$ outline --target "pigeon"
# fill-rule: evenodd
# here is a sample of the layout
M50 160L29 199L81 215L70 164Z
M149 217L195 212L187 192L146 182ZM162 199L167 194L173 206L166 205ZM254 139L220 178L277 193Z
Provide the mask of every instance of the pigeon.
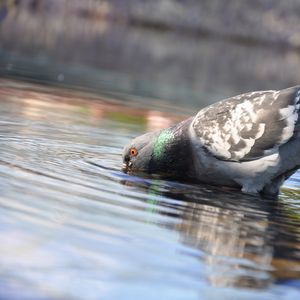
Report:
M202 109L195 115L169 128L154 132L147 133L132 140L123 150L123 171L130 174L139 173L157 174L164 178L202 183L212 185L238 189L247 194L261 194L267 196L278 196L280 187L284 181L294 173L300 166L300 85L282 90L255 91L243 94L217 102Z

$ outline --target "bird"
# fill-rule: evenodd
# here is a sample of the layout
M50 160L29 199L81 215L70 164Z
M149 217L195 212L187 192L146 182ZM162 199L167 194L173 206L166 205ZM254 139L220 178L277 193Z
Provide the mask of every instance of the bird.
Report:
M282 183L300 167L300 85L280 90L254 91L235 96L212 104L200 110L197 114L170 127L157 131L147 133L137 137L124 147L122 158L123 162L123 171L129 174L156 174L163 178L195 182L237 189L246 194L260 194L267 197L277 197Z

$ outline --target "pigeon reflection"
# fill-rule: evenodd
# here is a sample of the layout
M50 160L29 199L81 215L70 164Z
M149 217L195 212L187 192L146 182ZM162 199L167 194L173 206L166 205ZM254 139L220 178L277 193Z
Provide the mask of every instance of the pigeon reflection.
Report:
M207 280L214 286L228 286L254 288L264 288L272 283L294 279L300 279L300 216L293 213L292 208L281 199L277 200L268 200L231 191L225 191L220 188L201 186L174 184L166 181L145 179L145 180L130 181L124 180L123 184L137 187L148 193L151 205L156 204L157 208L151 212L165 214L158 207L163 206L171 206L178 210L178 214L171 214L179 219L179 223L166 225L172 230L176 230L180 233L181 243L198 249L204 254L201 258L207 270ZM152 194L163 196L155 204ZM174 204L170 199L180 200L180 204Z

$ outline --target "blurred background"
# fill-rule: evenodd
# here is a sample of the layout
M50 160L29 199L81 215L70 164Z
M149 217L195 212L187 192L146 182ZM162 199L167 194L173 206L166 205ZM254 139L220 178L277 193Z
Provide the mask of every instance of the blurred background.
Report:
M0 76L12 77L57 85L61 85L101 92L114 92L167 100L192 107L200 107L208 103L243 92L262 89L278 89L299 84L300 78L300 2L296 0L256 0L245 2L237 0L153 0L149 1L133 0L2 0L0 6Z
M201 107L221 99L253 90L278 89L300 84L300 0L294 0L77 0L0 0L0 300L73 300L157 299L157 295L164 300L234 299L257 300L300 300L300 171L285 182L278 201L269 200L202 185L131 176L121 172L123 147L135 137L146 132L165 128L197 112Z

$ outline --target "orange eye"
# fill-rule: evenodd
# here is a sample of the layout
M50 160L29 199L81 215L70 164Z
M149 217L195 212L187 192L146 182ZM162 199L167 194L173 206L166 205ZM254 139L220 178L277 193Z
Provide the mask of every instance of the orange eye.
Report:
M133 157L137 155L137 151L136 148L131 148L129 152L132 157Z

